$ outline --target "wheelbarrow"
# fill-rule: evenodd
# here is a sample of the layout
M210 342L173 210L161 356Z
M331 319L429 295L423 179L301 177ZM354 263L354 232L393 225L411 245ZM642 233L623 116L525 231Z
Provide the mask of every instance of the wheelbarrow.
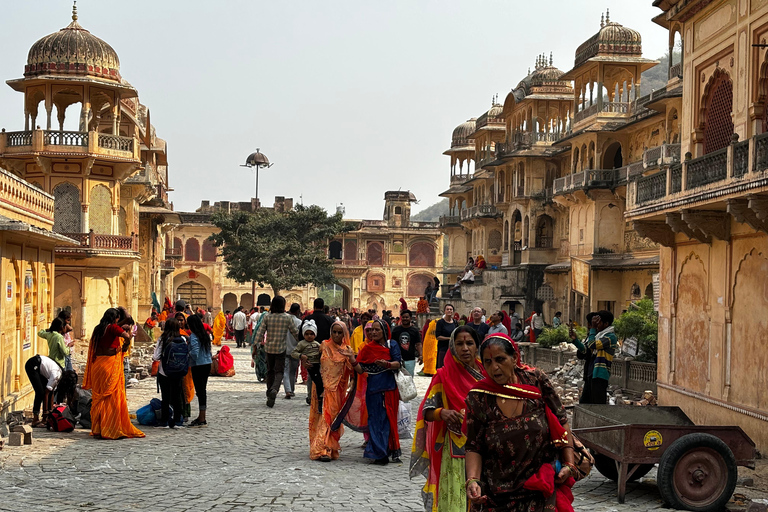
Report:
M575 407L572 424L573 432L594 455L596 468L603 476L618 482L618 502L625 503L626 483L641 478L658 463L657 485L664 501L673 508L699 512L721 512L734 492L738 475L737 466L755 467L755 444L739 426L696 426L680 408L655 406L639 407L583 404Z

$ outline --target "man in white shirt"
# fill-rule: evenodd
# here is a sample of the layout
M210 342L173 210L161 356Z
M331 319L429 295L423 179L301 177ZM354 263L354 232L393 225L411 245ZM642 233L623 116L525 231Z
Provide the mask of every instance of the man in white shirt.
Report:
M253 308L253 312L251 314L249 318L249 325L252 330L254 330L255 329L259 319L260 315L258 308Z
M29 359L25 365L25 370L35 393L33 408L33 426L41 424L40 409L43 408L43 417L50 412L54 404L53 396L53 392L62 376L62 368L54 361L46 356L36 355Z
M235 333L235 337L238 348L245 346L245 330L247 326L248 321L246 315L243 311L242 306L238 306L232 320L233 329Z
M540 309L535 310L531 320L532 326L534 330L534 334L537 338L541 333L544 327L544 321L542 313Z

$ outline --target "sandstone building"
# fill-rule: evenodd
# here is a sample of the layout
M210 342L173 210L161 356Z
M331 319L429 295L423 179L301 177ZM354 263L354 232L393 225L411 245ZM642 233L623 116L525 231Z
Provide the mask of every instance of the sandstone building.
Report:
M36 353L47 353L47 345L37 343L36 330L47 326L60 309L71 310L75 337L85 340L106 309L121 304L138 318L151 307L151 295L165 296L164 234L178 218L168 207L166 142L156 136L147 108L139 102L137 90L121 76L119 58L113 48L80 26L75 8L70 25L35 42L30 49L22 78L7 81L8 85L23 95L23 130L0 132L0 162L6 205L15 214L0 213L22 223L8 225L2 253L9 258L3 270L7 275L7 306L14 302L15 293L22 294L14 311L3 307L3 340L0 346L4 387L0 391L0 398L11 408L22 406L11 402L18 399L28 400L30 390L22 363ZM74 351L82 356L88 342L81 342Z

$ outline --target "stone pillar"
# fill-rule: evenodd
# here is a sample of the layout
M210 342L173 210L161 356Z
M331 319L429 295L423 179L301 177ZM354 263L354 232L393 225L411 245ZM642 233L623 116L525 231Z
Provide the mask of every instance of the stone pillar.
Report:
M82 213L82 221L81 223L82 227L81 231L84 233L89 233L89 214L88 216L89 204L87 203L81 203Z

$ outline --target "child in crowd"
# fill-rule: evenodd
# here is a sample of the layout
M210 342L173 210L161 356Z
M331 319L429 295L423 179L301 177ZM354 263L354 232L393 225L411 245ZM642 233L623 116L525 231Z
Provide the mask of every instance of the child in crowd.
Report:
M315 340L317 333L317 326L314 320L306 320L302 326L302 334L304 339L298 343L291 355L292 359L300 359L304 364L315 388L318 398L318 412L322 414L322 408L324 387L320 370L321 351L319 342Z

